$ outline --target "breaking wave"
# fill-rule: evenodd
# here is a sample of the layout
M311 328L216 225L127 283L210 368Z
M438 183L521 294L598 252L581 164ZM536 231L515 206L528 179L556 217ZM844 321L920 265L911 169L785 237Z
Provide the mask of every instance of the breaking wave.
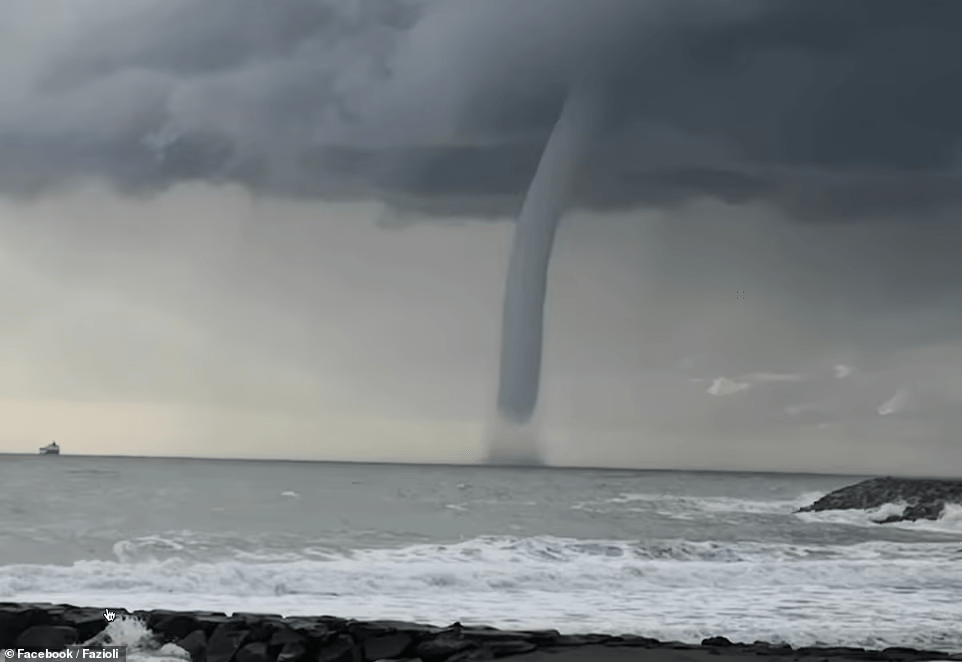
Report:
M797 646L817 644L880 646L898 645L962 651L962 636L955 625L962 619L962 546L958 543L903 543L876 541L850 545L803 545L737 542L579 540L549 537L480 537L451 544L418 544L395 548L343 550L314 546L280 552L235 548L230 555L222 550L218 560L203 560L201 549L213 543L206 536L180 532L118 542L115 561L80 561L65 566L20 564L0 567L0 601L50 601L122 608L212 609L290 614L325 613L357 618L393 618L445 624L454 620L500 627L550 627L570 632L638 633L663 639L692 640L719 634L742 640L785 641Z

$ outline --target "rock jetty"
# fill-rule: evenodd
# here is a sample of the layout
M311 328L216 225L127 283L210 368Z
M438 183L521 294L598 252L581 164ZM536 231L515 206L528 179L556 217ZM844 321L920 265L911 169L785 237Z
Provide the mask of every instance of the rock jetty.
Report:
M877 508L887 504L905 504L904 512L888 516L878 523L886 523L924 519L935 520L941 518L947 503L962 504L962 480L909 479L905 478L882 477L867 480L831 492L816 501L812 505L801 508L798 512L813 512L831 510L860 509L867 510Z
M661 641L640 636L563 635L553 630L504 631L485 627L467 627L457 623L444 627L393 621L364 622L327 616L297 617L247 613L179 612L161 610L128 612L110 607L118 620L135 618L148 627L154 640L146 650L165 651L171 643L188 652L193 662L464 662L520 657L539 651L557 660L598 661L603 650L607 660L620 649L619 659L658 662L715 655L738 659L765 656L773 662L784 660L873 660L895 662L919 662L923 660L962 660L962 655L894 647L876 652L859 648L800 648L756 642L749 644L734 643L723 637L706 638L700 645ZM0 603L0 648L35 650L61 650L79 643L96 646L125 643L111 641L103 607L79 607L68 605Z

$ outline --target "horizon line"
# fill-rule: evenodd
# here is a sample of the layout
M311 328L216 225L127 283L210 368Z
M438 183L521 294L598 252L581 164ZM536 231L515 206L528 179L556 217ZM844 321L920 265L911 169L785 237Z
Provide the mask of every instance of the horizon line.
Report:
M622 471L643 473L662 472L730 474L773 474L791 476L830 476L864 478L883 476L942 479L948 477L936 475L902 475L888 472L882 473L861 473L818 471L796 471L772 469L724 469L675 467L671 468L650 468L635 466L604 466L574 465L493 463L486 460L458 463L446 461L442 462L391 460L358 460L338 459L242 456L222 457L212 456L152 455L132 455L81 453L61 453L55 456L45 456L35 452L20 452L0 451L0 457L50 457L159 460L191 460L245 462L271 462L396 466L465 467L490 468L513 468L537 471L546 470Z

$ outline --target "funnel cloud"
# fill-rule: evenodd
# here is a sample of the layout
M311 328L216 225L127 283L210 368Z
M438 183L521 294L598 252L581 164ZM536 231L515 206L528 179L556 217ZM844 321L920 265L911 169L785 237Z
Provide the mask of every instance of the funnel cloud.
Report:
M498 414L507 421L519 425L529 423L536 407L540 382L545 302L549 264L554 240L574 174L591 132L598 102L597 93L587 86L577 86L570 92L548 141L517 221L507 277L504 304L498 397Z

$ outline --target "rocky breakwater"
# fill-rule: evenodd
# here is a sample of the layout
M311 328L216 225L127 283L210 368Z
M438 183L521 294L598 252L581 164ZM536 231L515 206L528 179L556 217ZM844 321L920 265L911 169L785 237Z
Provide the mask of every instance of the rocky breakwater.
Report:
M144 657L179 658L198 662L466 662L523 656L538 650L547 652L584 651L585 662L596 659L600 647L636 650L638 660L678 659L672 651L698 652L740 658L761 655L773 660L874 660L896 662L919 662L923 660L962 660L962 655L902 648L873 651L860 648L801 648L757 642L750 644L734 643L723 637L706 638L700 645L663 641L639 636L563 635L553 630L531 631L505 631L482 627L467 627L457 623L444 627L392 621L363 622L326 616L298 617L246 613L178 612L161 610L132 612L111 608L117 619L107 624L102 607L77 607L68 605L0 603L0 648L19 648L29 650L61 650L72 645L132 645L119 637L134 620L144 635L133 647Z
M905 508L899 513L890 514L877 522L884 523L924 519L935 520L941 517L947 504L962 504L962 480L909 479L905 478L883 477L866 480L831 492L816 501L812 505L801 508L798 512L814 512L830 510L860 509L867 510L879 508L888 504L903 504Z

